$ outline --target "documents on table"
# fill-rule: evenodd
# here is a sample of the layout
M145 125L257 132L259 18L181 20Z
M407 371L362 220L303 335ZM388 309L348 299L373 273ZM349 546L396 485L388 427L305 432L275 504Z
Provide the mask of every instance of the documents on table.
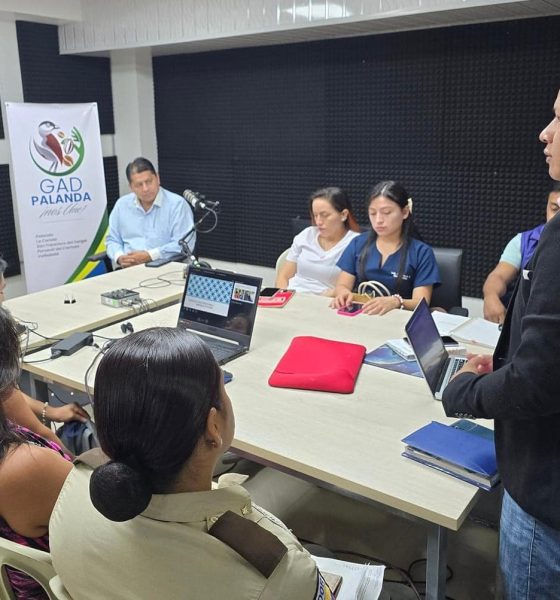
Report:
M338 575L342 577L342 584L336 598L338 600L377 600L381 592L385 567L376 565L368 565L321 557L313 556L319 570Z
M500 330L498 324L479 318L471 318L435 311L431 313L441 336L448 335L459 341L485 346L489 348L495 348L500 334Z
M469 317L466 317L438 311L434 311L431 313L436 325L440 336L451 335L451 331L470 320Z
M465 323L452 330L450 334L454 339L468 343L480 345L493 349L497 344L500 334L499 324L478 318L472 318Z
M393 339L388 339L385 343L388 347L404 359L408 361L415 360L416 358L414 352L412 348L408 342L401 338L397 338Z
M367 353L364 358L364 363L370 365L396 372L422 378L423 374L416 360L407 360L397 353L386 344L384 344L379 347Z

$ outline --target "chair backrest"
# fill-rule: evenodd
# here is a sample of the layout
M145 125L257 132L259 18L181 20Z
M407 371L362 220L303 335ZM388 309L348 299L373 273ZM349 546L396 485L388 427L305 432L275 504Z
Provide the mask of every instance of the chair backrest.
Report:
M278 277L279 272L281 268L284 264L285 263L290 249L285 249L278 257L276 263L275 269L276 273L276 277Z
M56 576L50 580L50 586L52 591L57 599L58 600L72 600L71 596L68 593L64 587L61 580L59 576Z
M462 285L461 270L463 250L459 248L433 247L436 261L438 265L441 279L441 285L434 288L431 301L431 307L441 307L448 311L452 308L462 306Z
M40 583L51 600L57 600L57 597L50 587L50 580L56 575L52 564L50 554L36 549L24 546L1 537L0 538L0 598L5 598L11 600L16 599L6 573L6 566L16 569L25 573Z
M108 273L113 271L113 265L111 260L105 251L87 257L88 262L97 262L102 261L105 267L106 272Z

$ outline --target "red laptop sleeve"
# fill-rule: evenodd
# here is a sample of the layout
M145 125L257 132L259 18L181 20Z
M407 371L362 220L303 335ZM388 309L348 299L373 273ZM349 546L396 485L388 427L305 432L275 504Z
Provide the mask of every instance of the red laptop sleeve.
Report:
M309 336L300 336L294 338L270 377L268 382L270 386L344 393L352 393L366 350L365 346Z

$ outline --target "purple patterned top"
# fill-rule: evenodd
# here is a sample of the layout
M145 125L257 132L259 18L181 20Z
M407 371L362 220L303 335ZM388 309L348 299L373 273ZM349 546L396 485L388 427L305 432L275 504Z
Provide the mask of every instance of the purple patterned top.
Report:
M15 569L7 568L7 574L17 600L48 600L48 596L41 586L34 579ZM43 536L36 538L29 538L21 535L12 530L4 519L0 516L0 536L25 546L48 552L49 550L48 535ZM27 443L36 445L42 447L47 447L57 452L66 459L71 461L71 458L63 452L59 445L54 442L45 439L39 435L21 426L14 425L13 430L17 432Z

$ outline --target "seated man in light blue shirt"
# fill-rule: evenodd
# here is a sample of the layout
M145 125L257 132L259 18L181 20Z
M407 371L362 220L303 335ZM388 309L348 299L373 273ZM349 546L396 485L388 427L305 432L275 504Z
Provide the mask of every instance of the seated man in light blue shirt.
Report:
M107 254L114 263L124 268L171 256L180 252L179 241L193 229L193 216L190 208L182 197L160 187L160 179L152 163L140 156L127 165L126 174L132 192L119 198L109 217L109 229L106 240ZM194 250L195 238L194 230L187 240L190 249Z

